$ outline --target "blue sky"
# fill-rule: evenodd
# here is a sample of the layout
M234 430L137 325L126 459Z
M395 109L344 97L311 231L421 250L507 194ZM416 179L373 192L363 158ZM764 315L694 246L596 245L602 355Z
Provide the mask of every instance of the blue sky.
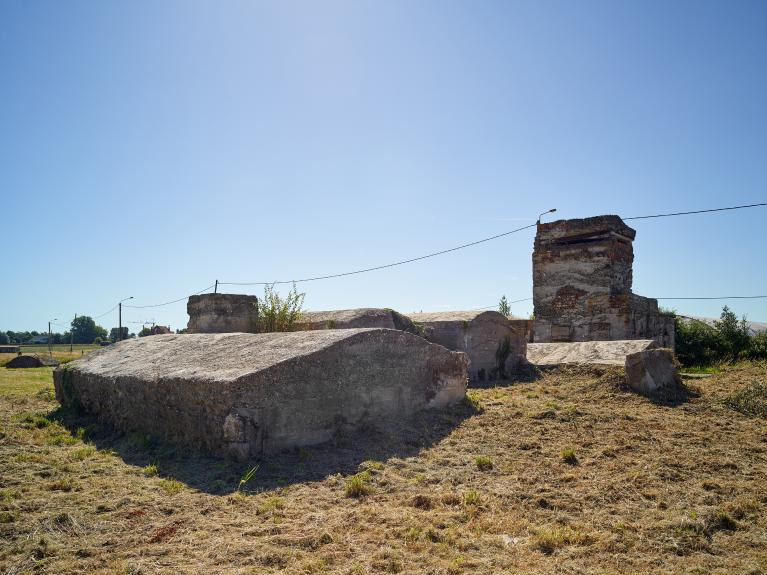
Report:
M610 213L628 216L760 202L767 196L767 3L761 2L206 2L8 1L0 4L0 224L3 240L0 329L45 329L48 319L101 314L127 295L138 305L170 301L220 281L270 281L341 272L417 256L533 223L538 213L554 206L562 219ZM748 210L636 222L634 292L651 297L765 294L767 282L765 227L767 207ZM309 309L386 305L402 311L476 308L530 296L533 229L458 252L388 270L301 285ZM176 328L186 325L185 302L167 307L124 310L124 322L152 320ZM662 302L684 313L717 316L724 302ZM767 299L729 303L752 320L767 320ZM511 306L516 315L530 314L531 301ZM107 329L117 324L116 312L99 320ZM261 293L261 287L226 290Z

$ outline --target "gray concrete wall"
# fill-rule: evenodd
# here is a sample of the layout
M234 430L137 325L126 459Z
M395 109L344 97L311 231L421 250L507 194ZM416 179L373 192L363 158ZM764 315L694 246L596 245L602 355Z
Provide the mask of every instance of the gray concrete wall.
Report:
M365 423L384 424L392 418L406 417L424 408L441 408L463 399L466 387L468 361L464 353L451 352L420 337L401 331L385 329L353 329L263 334L220 334L164 335L128 340L98 351L58 369L54 375L56 398L62 403L96 415L102 420L124 431L140 431L162 439L241 459L296 446L325 442L340 430Z
M470 359L469 374L470 381L475 383L492 382L498 380L501 375L496 358L496 352L505 338L509 338L510 352L503 366L506 376L512 376L525 361L528 323L514 323L500 313L494 311L476 312L457 312L416 313L409 316L416 324L422 326L424 337L433 342L452 350L465 352Z
M257 296L234 294L204 294L190 296L187 305L187 311L189 318L187 333L232 333L236 332L255 333L257 325L258 300Z

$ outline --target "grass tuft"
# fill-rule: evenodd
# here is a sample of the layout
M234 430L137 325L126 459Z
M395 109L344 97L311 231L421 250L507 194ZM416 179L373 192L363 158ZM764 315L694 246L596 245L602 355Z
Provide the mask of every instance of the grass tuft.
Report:
M578 465L578 459L574 450L570 448L568 448L561 451L561 457L564 462L570 465Z
M372 488L369 484L372 478L370 472L366 470L347 478L344 488L345 496L353 498L359 498L367 495L372 492Z
M475 458L475 464L478 470L483 471L488 471L493 469L493 462L489 457L485 456L479 456Z

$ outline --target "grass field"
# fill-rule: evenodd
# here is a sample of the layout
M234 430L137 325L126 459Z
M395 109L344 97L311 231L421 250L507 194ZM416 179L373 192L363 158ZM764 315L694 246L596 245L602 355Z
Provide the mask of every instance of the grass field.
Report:
M722 370L699 384L699 391L676 405L656 404L625 389L618 368L564 369L545 373L533 383L471 391L469 401L446 412L428 413L406 423L338 438L335 443L243 464L190 454L137 433L122 435L60 411L52 396L51 369L0 371L0 572L15 573L422 573L454 575L464 573L767 573L767 424L764 391L767 369L763 364Z
M101 348L97 345L84 345L74 345L71 353L69 350L69 345L52 345L52 351L51 355L60 362L64 363L79 358L92 351ZM49 356L48 345L22 345L19 350L26 355L35 354ZM4 366L7 362L18 355L15 353L0 353L0 367Z

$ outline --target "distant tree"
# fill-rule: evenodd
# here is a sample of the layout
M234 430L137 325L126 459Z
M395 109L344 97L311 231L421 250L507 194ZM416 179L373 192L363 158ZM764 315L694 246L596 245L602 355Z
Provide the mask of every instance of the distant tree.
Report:
M129 339L129 328L124 326L120 329L116 327L111 328L109 335L109 340L114 343L119 340ZM121 332L123 337L120 338L118 337Z
M102 339L106 339L107 333L103 327L97 325L91 317L87 316L79 316L71 322L71 330L74 343L83 344L90 344L94 342L97 337L101 337Z
M147 327L143 327L138 334L138 337L143 337L147 336L152 335L152 331L151 329Z
M676 341L675 352L681 363L686 366L707 366L720 360L722 345L721 337L716 329L704 322L696 319L687 319L677 316L675 320L676 326Z
M183 329L178 329L176 330L176 334L186 334L187 332L187 328L181 328Z
M10 343L10 338L9 338L7 333L0 331L0 344L4 345Z
M498 310L502 315L506 316L510 316L511 312L509 304L505 295L503 295L499 303Z

